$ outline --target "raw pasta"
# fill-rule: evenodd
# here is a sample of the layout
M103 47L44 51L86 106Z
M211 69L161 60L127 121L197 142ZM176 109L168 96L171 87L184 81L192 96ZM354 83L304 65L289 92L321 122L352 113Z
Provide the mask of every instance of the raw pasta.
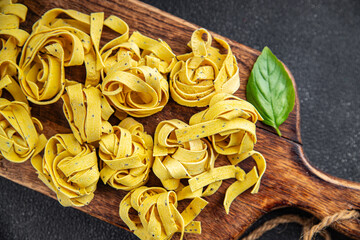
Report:
M239 68L238 70L236 59L232 53L229 45L223 40L218 38L214 38L216 42L222 46L227 52L226 54L221 54L219 49L211 46L212 42L212 38L210 34L207 30L201 28L193 32L189 45L193 52L183 55L177 56L178 61L172 70L170 76L170 87L171 97L179 104L191 107L203 107L208 105L213 95L217 93L227 93L231 94L237 91L240 85ZM206 34L207 40L203 40L203 35Z
M2 96L2 89L6 89L16 101L27 103L26 98L16 80L21 78L24 76L16 63L17 57L20 52L22 47L29 35L26 31L19 29L19 23L25 21L27 10L27 6L20 4L13 4L11 0L1 0L0 3L0 51L0 96Z
M174 119L160 122L156 128L154 140L154 154L155 160L153 170L155 174L161 181L164 187L169 190L176 190L183 187L179 179L189 179L213 168L217 155L214 151L210 143L205 139L190 140L189 142L178 143L175 136L175 130L179 129L188 128L187 124L179 120Z
M105 64L103 71L102 93L108 98L111 103L118 111L117 116L123 116L127 114L136 117L146 117L162 110L168 101L169 97L168 88L168 84L166 80L167 73L171 71L176 62L175 54L172 52L170 47L162 40L157 41L143 35L138 32L134 32L128 41L119 43L118 45L105 45L101 51L103 60Z
M35 118L32 118L30 114L30 109L27 103L15 101L11 102L3 98L0 98L0 153L8 160L17 163L21 163L27 160L42 151L46 142L46 137L38 132L42 130L42 125L40 121Z
M239 70L229 45L223 40L215 38L216 42L227 52L223 55L220 50L212 46L212 37L206 29L199 29L193 32L189 46L193 52L175 57L169 45L160 39L154 40L135 31L129 38L129 26L117 16L110 16L104 20L104 13L84 14L73 10L53 9L45 13L33 26L31 35L19 28L19 23L25 20L27 9L23 4L13 4L11 0L0 0L0 96L4 88L13 96L13 102L0 98L0 153L11 162L24 162L29 158L39 177L57 196L59 202L64 206L85 206L93 199L99 177L112 188L130 191L120 203L119 216L140 239L169 239L179 231L182 240L185 232L201 234L201 222L193 221L208 203L201 198L214 194L220 187L224 179L237 179L226 191L224 202L225 211L229 213L230 205L237 196L254 185L252 193L258 192L261 179L267 167L263 155L253 149L256 141L256 121L262 118L251 104L232 95L240 86ZM61 96L63 103L63 111L74 134L57 134L48 140L40 133L42 126L39 120L31 117L27 99L36 104L43 105L56 102ZM179 105L203 107L209 105L207 109L194 115L190 120L189 125L176 119L163 121L157 126L154 139L144 131L143 125L131 118L125 118L127 114L136 117L146 117L161 111L169 100L169 86L167 79L170 72L170 94ZM85 84L66 78L65 67L84 66L86 70ZM120 35L100 48L100 42L104 25ZM151 167L165 188L144 186L148 180ZM251 156L255 161L257 166L247 173L236 165ZM215 161L219 154L226 155L231 164L215 168ZM116 108L116 116L123 121L117 126L113 126L107 121L114 112L110 104ZM194 199L182 213L177 210L178 200ZM99 172L97 155L94 146L99 146L100 168ZM23 49L18 67L16 62L21 46ZM130 216L133 210L137 212L137 216ZM186 186L182 183L182 179L189 181Z
M101 90L108 99L111 104L117 109L122 116L128 114L134 117L147 117L162 110L167 103L169 98L168 87L168 83L164 77L155 69L147 66L140 66L132 68L133 71L128 72L126 71L115 71L110 73L103 81Z
M66 85L71 84L70 80L66 79L65 72L65 67L85 65L86 69L86 75L85 86L96 86L100 80L100 72L104 65L99 50L102 31L104 25L121 34L120 38L127 38L128 34L128 27L122 20L115 16L111 16L104 21L104 13L93 13L89 15L72 10L52 9L45 13L40 20L34 24L32 33L24 46L20 61L20 66L23 71L25 76L20 82L22 89L29 100L37 104L50 104L57 101L63 93ZM122 23L121 28L113 25L118 22ZM62 18L58 16L62 14L66 15L70 18Z
M99 145L100 169L101 167L100 175L103 182L116 189L126 190L130 190L146 184L153 161L152 151L153 147L153 141L151 136L144 132L143 125L131 118L126 118L117 126L113 126L111 132L102 136Z
M92 199L93 199L99 177L98 163L95 148L89 144L80 144L76 139L73 134L57 134L50 138L46 144L43 158L39 155L35 156L31 161L32 165L37 171L39 179L43 181L50 189L56 193L59 202L64 206L74 206L78 207L88 205Z
M168 191L159 187L150 187L142 186L127 194L120 203L119 214L121 218L134 233L136 235L141 239L170 239L174 233L179 232L181 233L181 240L185 232L201 234L201 223L197 221L193 221L207 204L207 202L201 198L195 197L192 201L181 214L177 209L177 195L172 191ZM129 212L132 208L139 214L136 216L131 218Z
M62 97L64 103L63 108L64 114L67 119L70 126L76 139L81 143L85 142L90 143L96 142L100 140L102 134L112 132L112 125L107 121L114 111L109 104L98 88L90 86L85 89L79 82L78 84L71 85L66 88L66 93Z
M266 168L265 158L258 152L253 150L256 139L256 128L255 124L258 119L262 119L260 115L254 107L249 103L235 96L224 93L218 93L212 98L207 109L192 116L190 120L190 127L174 130L178 143L189 142L187 141L208 137L212 143L215 151L220 154L225 155L233 165L220 167L204 173L197 177L189 180L190 192L187 188L185 193L189 194L209 184L213 184L217 181L230 178L235 178L238 180L227 189L224 202L224 206L227 213L232 202L237 196L252 186L254 186L252 193L258 192L261 180ZM244 160L252 155L257 165L247 175L241 168L233 166Z

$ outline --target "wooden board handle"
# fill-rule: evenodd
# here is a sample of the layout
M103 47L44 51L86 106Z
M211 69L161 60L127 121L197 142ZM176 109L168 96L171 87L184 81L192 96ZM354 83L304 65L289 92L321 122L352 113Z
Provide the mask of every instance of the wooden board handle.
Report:
M276 189L281 191L281 186L287 185L286 190L281 196L282 198L279 205L298 207L306 211L311 213L319 219L332 215L343 210L360 210L360 183L357 183L341 179L330 176L322 172L311 166L304 153L302 147L299 145L293 148L297 153L293 155L294 159L288 161L288 174L282 176L281 180L283 183ZM333 224L332 227L348 236L356 239L360 239L360 223L359 219L354 219Z

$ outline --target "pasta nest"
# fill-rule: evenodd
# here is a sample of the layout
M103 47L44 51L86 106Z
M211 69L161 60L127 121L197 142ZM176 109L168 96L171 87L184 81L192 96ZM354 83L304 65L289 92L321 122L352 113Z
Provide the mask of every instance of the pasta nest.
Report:
M11 162L20 163L24 162L38 153L41 152L44 147L47 140L45 136L39 133L42 129L42 123L37 119L30 116L30 109L26 103L15 101L11 102L3 98L0 98L0 151L3 157Z
M96 152L93 146L85 143L81 144L77 141L73 134L57 134L48 140L44 150L44 156L42 157L38 155L32 159L32 165L37 170L38 176L48 187L56 193L59 202L64 206L74 206L78 207L86 205L93 199L99 177L99 173Z
M86 75L85 86L96 86L100 80L100 72L104 65L103 64L99 48L102 31L104 25L111 28L118 33L122 34L119 38L128 38L128 28L127 24L115 16L111 16L104 21L104 13L93 13L89 15L72 10L52 9L45 13L40 20L34 24L32 33L24 46L19 65L23 71L25 76L20 81L21 88L30 101L40 105L49 104L57 101L63 93L66 85L72 82L65 77L65 67L77 66L84 65L86 69ZM113 27L113 23L117 23L121 26ZM61 18L60 15L67 15L68 18ZM117 38L112 41L119 40Z
M229 45L223 40L218 38L214 38L219 45L224 48L227 52L226 54L221 54L219 49L211 46L212 42L212 38L210 34L207 30L201 28L193 32L189 46L192 50L192 52L184 55L177 56L178 61L172 70L170 76L170 91L172 97L178 104L191 107L203 107L208 105L213 95L222 92L231 94L237 91L240 85L239 69L238 68L236 58L232 53ZM203 35L206 34L207 40L203 40Z
M123 114L128 114L135 117L146 117L162 110L169 98L167 78L167 74L171 71L176 62L175 54L172 52L170 47L162 40L155 40L145 36L135 31L131 36L128 41L120 43L116 45L105 46L101 51L105 67L102 72L103 76L102 91L116 109Z
M113 126L111 133L105 134L101 137L99 144L100 169L101 167L100 175L103 182L116 189L127 190L131 190L143 185L148 181L150 169L153 163L152 151L153 145L153 141L151 136L144 132L143 125L131 118L126 118L117 126Z
M110 105L99 89L91 86L85 88L79 83L77 84L68 86L66 89L66 93L62 96L63 102L63 108L64 114L76 139L81 143L85 142L90 143L96 142L100 140L102 134L112 132L112 125L107 121L114 112Z
M178 142L175 136L175 131L178 129L186 129L189 125L179 120L174 119L160 122L156 128L154 140L154 153L155 159L153 169L154 173L161 181L164 187L169 190L175 190L182 186L179 179L189 179L213 168L217 155L208 141L204 139L189 140L189 141L181 143Z
M101 89L103 93L108 99L112 106L122 114L126 113L134 117L146 117L162 110L167 103L169 98L168 87L168 82L156 69L146 66L140 66L129 69L131 71L119 71L111 72L103 81Z
M168 44L160 39L156 40L143 35L136 31L128 39L122 39L125 41L118 41L117 44L108 44L103 47L100 52L104 63L104 67L102 73L104 77L111 72L120 70L125 71L132 67L143 66L148 66L157 69L165 77L171 70L176 63L175 55Z
M252 150L256 141L256 123L258 119L262 119L260 115L252 104L235 96L224 93L218 93L211 100L208 108L193 115L189 122L191 126L187 129L176 130L176 136L179 142L187 141L190 139L197 139L207 137L212 143L215 151L220 154L229 156L242 154Z
M143 186L134 190L126 195L121 202L119 212L121 218L134 233L141 239L170 239L174 233L179 232L181 233L181 240L185 232L201 234L201 223L193 220L207 204L207 201L200 198L195 198L181 214L177 209L178 203L176 193L172 191L168 191L159 187L147 187ZM133 208L138 214L137 216L130 218L129 211Z
M27 10L27 6L20 4L14 4L10 1L2 1L0 8L0 47L0 96L2 96L2 90L5 89L11 94L16 101L27 103L27 100L25 96L22 92L17 82L17 77L22 78L22 72L16 63L18 54L21 52L21 48L24 44L29 35L26 31L19 29L19 23L25 21Z
M240 194L252 186L253 186L252 193L257 193L259 188L261 179L265 171L266 167L265 159L261 153L253 150L256 142L256 128L255 124L258 119L262 119L260 115L254 107L249 103L235 96L224 93L217 93L211 100L207 109L192 116L189 122L190 126L186 128L176 129L175 134L178 143L186 142L194 139L209 138L216 152L226 156L232 165L222 166L203 173L189 180L189 185L178 192L179 196L183 198L188 198L192 196L202 196L207 193L209 187L213 188L217 187L216 182L235 177L237 181L230 185L226 192L224 202L224 207L227 213L233 200ZM257 166L247 173L236 165L250 156L255 160ZM208 188L203 192L203 188L208 184Z
M1 21L0 30L0 60L9 60L16 63L17 57L21 50L22 45L23 46L29 35L25 30L19 29L20 22L24 22L26 18L27 11L27 7L23 4L11 3L11 1L2 1L0 8L0 23ZM15 71L15 69L12 70Z

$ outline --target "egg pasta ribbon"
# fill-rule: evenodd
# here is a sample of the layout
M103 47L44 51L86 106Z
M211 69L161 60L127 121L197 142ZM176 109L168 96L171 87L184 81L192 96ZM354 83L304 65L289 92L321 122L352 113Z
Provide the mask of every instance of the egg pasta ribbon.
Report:
M188 129L179 129L175 131L177 139L181 142L199 138L208 137L212 143L215 151L223 155L228 155L239 154L253 150L254 145L256 142L256 128L255 124L258 119L262 119L256 109L248 102L230 94L221 93L215 95L209 103L209 107L205 110L194 114L189 121L190 125Z
M201 234L201 223L198 221L193 221L201 211L207 204L207 201L197 197L192 200L192 201L182 213L177 210L178 202L177 197L174 191L168 191L159 187L150 187L142 186L127 194L120 203L119 212L120 217L134 234L138 236L141 239L171 239L174 233L178 232L182 233L180 239L183 239L184 232ZM130 217L130 210L133 209L139 214L134 217Z
M18 54L20 53L22 47L29 35L26 31L19 29L19 23L25 21L27 10L27 6L20 4L13 4L11 0L1 0L0 3L0 67L0 97L2 94L2 90L5 89L13 96L14 100L27 103L26 97L22 92L17 82L23 75L21 70L16 63Z
M57 134L50 138L46 144L43 157L36 155L31 161L32 165L37 171L39 179L43 181L50 189L56 193L59 203L65 207L70 206L82 207L80 206L88 205L93 198L96 187L99 177L99 173L96 152L93 146L85 143L81 144L77 141L73 134Z
M218 167L209 170L196 177L189 180L189 186L179 189L178 194L181 198L190 198L194 196L203 196L209 188L214 190L219 185L211 186L208 184L221 184L220 181L231 178L238 180L227 189L224 202L224 206L227 213L233 200L240 194L252 186L253 186L252 193L257 193L259 189L261 179L265 171L266 167L265 159L261 153L253 150L256 142L256 128L255 123L262 117L250 103L230 94L220 93L213 96L209 104L208 108L192 116L190 120L190 126L177 128L173 137L175 143L180 144L185 142L207 138L211 141L214 149L219 154L226 155L232 165ZM236 166L240 162L248 158L251 157L256 161L256 166L249 173L245 173L242 169ZM203 190L205 186L208 186L205 191Z
M9 161L17 163L21 163L31 158L35 155L42 151L46 143L46 137L38 132L43 129L41 123L38 119L31 117L29 106L23 102L13 101L11 102L3 98L0 98L0 151L2 156Z
M102 72L103 79L102 90L112 104L117 110L117 116L123 117L127 114L136 117L145 117L162 110L169 98L168 88L168 84L166 80L167 75L171 70L176 62L175 56L168 44L161 40L155 40L143 35L138 32L134 32L127 41L117 41L118 45L113 44L105 45L101 50L102 58L105 66Z
M2 91L5 90L9 92L12 96L15 101L23 102L27 104L28 104L26 97L18 84L16 79L21 78L23 75L22 71L13 61L9 60L0 60L0 70L1 68L0 75L0 98L2 95Z
M162 110L168 101L169 97L168 88L168 83L161 73L155 69L147 66L140 66L130 69L133 71L116 71L110 72L103 81L101 88L102 92L108 99L112 106L113 106L121 113L129 114L134 117L146 117L156 113Z
M232 54L231 49L227 42L218 38L214 38L219 45L228 52L225 54L221 54L219 49L211 46L212 42L212 38L209 32L202 28L193 32L189 46L193 52L176 57L179 60L173 68L170 74L170 88L171 96L178 104L191 107L203 107L208 105L212 97L217 93L226 93L231 94L237 91L240 85L239 71L235 56ZM205 33L207 40L202 40Z
M100 80L100 72L104 65L100 53L100 41L103 28L104 25L122 35L118 38L128 38L128 27L126 23L115 16L111 16L104 21L104 13L93 13L89 15L72 10L56 9L48 10L33 26L33 31L25 45L20 61L20 66L24 73L25 77L20 81L20 85L30 101L39 104L50 104L57 101L64 91L65 86L69 83L65 75L65 67L77 66L84 65L86 69L86 75L85 86L96 86ZM69 18L61 18L60 15L67 15ZM122 26L114 26L114 24L119 24Z
M112 132L112 125L107 121L114 112L110 105L99 89L91 86L84 88L82 84L78 83L67 87L66 88L66 92L62 97L64 103L63 108L64 114L67 119L75 137L80 143L86 142L91 143L99 141L102 134Z
M100 169L101 167L100 176L104 184L108 184L115 189L130 190L145 185L148 180L151 167L153 163L152 151L153 147L153 138L144 131L143 125L131 118L126 118L117 126L113 126L111 132L103 135L99 143Z
M183 129L187 129L188 125L180 120L174 119L160 122L156 128L154 140L154 150L153 154L155 158L153 169L154 173L161 181L164 187L169 190L176 190L180 188L183 188L180 182L181 179L189 179L194 177L213 168L217 155L214 151L210 143L205 139L190 140L179 144L175 136L175 130L180 128Z
M17 57L29 35L25 30L19 29L20 22L24 22L26 17L27 11L27 7L22 4L14 3L10 0L0 0L0 50L0 60L8 60L16 63Z
M231 185L229 187L226 192L224 202L223 204L227 214L229 213L229 209L231 204L236 197L251 187L254 186L251 192L253 194L258 192L259 190L261 179L265 172L266 168L266 163L265 159L262 154L256 151L249 151L249 152L238 155L237 154L229 157L230 162L235 165L247 158L251 156L255 160L257 167L253 167L253 169L247 173L242 181L236 181Z
M105 66L103 70L103 77L113 71L131 71L131 67L146 66L154 68L166 77L176 63L175 55L168 44L160 39L156 40L143 35L136 31L127 39L123 38L122 41L117 41L117 44L108 44L103 47L100 52Z

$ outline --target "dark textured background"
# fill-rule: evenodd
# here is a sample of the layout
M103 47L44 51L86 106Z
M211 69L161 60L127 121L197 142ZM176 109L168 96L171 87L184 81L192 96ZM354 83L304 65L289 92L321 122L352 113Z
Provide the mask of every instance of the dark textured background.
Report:
M360 181L360 168L359 164L360 150L360 86L359 82L360 68L360 1L356 0L306 1L254 0L250 1L222 0L213 1L175 0L167 1L145 0L150 4L203 27L251 47L260 50L266 45L289 67L297 82L301 108L301 132L305 151L312 164L323 171L336 176L355 181ZM0 177L0 239L136 239L130 233L71 208L63 208L54 200L4 179ZM298 239L301 231L299 225L290 224L279 227L265 235L260 239ZM268 214L256 224L277 215L290 212L309 216L295 209L279 210L274 214ZM334 239L348 239L333 231Z

